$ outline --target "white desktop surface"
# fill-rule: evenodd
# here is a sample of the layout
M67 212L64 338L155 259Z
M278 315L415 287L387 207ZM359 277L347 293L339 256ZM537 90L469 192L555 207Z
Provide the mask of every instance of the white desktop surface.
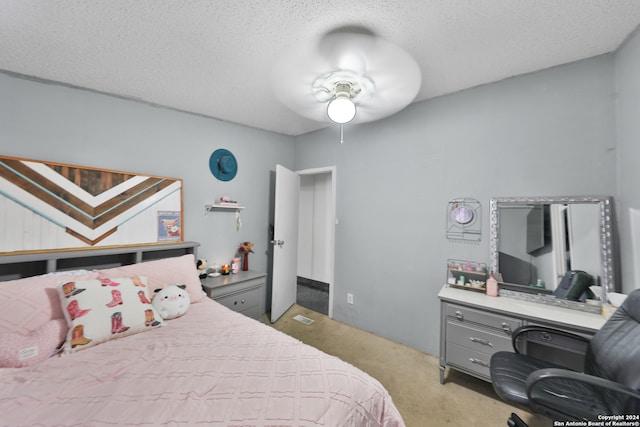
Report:
M456 302L496 311L506 314L513 314L547 323L558 323L564 325L590 329L596 331L600 329L606 321L604 316L597 314L555 306L548 305L506 297L490 297L480 292L471 291L453 288L444 285L437 296L441 299L450 302Z

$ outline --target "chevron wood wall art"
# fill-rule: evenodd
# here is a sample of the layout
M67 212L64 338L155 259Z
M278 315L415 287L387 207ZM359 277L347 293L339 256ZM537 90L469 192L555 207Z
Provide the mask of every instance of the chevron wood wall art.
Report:
M0 252L30 251L176 241L182 241L183 231L182 198L182 180L174 178L140 175L134 173L115 171L11 157L0 156Z

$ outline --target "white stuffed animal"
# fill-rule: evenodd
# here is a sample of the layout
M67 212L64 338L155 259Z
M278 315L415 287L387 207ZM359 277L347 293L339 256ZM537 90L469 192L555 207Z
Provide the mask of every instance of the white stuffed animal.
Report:
M171 285L166 287L157 289L154 291L155 295L153 296L152 303L154 308L164 320L174 319L181 316L187 312L190 304L190 298L185 285Z

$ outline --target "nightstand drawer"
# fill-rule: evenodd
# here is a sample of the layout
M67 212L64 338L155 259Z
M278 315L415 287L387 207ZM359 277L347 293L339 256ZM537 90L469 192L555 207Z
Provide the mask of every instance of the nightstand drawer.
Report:
M202 279L202 287L209 297L231 309L256 319L260 319L264 311L264 306L266 275L262 273L251 271L242 271L238 273L225 276L209 277Z
M471 327L454 320L447 320L447 341L455 344L475 350L491 354L498 351L513 351L511 337L507 333L500 331L493 332L475 327Z
M262 315L260 306L252 306L254 307L247 308L239 312L244 315L251 318L258 320L260 320L260 319Z
M461 322L471 322L502 330L509 334L523 324L521 320L497 314L476 310L466 307L450 304L446 304L446 316L453 318Z
M261 305L262 292L264 292L264 286L256 286L258 287L251 288L227 295L219 298L215 298L216 301L235 311L243 311L252 307Z

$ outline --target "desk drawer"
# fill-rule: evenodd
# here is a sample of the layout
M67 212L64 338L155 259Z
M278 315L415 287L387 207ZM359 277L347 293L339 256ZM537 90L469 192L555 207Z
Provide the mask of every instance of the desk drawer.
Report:
M513 347L510 335L502 331L491 332L491 331L469 326L458 321L452 320L447 320L447 341L451 342L463 347L490 354L499 351L509 351L513 352Z
M502 330L509 334L522 325L522 321L518 319L498 314L486 312L452 304L447 304L446 309L446 313L447 317L454 318L460 322L471 322Z
M560 335L554 335L543 332L531 332L526 333L526 341L535 342L542 345L550 347L563 348L567 350L585 354L588 346L588 344L584 342ZM567 331L590 339L594 336L589 334ZM537 326L533 323L528 323L528 325Z
M215 298L216 301L235 311L244 311L252 307L261 305L261 299L264 289L261 285L257 287L234 293L219 298Z
M490 361L492 354L489 354L469 349L447 341L446 347L447 359L447 363L453 366L479 376L488 381L490 381Z

